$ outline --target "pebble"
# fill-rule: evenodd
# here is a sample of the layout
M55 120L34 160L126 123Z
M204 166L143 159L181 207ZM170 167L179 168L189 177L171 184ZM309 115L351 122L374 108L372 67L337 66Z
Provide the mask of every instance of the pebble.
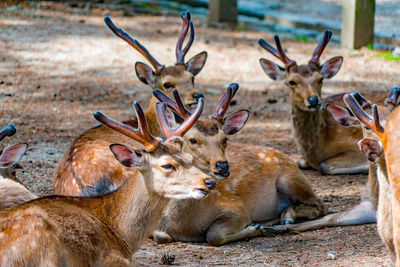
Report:
M328 253L327 256L328 259L331 260L336 260L336 255L331 253Z

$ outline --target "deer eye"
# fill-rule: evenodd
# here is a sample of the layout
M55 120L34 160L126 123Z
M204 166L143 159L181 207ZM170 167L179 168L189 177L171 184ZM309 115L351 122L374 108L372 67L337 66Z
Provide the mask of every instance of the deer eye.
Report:
M226 145L228 140L226 137L224 140L223 138L222 144Z
M192 78L192 82L194 85L194 75Z
M165 89L169 89L173 87L174 87L171 83L167 82L163 84L163 86Z
M323 78L321 77L318 81L319 85L320 84L323 82Z
M193 138L190 138L189 140L190 144L194 145L199 143L197 141L197 140Z
M168 170L176 170L175 167L170 164L164 164L166 165L162 165L161 167Z
M294 86L298 84L294 81L292 80L291 80L287 83L289 83L289 85Z

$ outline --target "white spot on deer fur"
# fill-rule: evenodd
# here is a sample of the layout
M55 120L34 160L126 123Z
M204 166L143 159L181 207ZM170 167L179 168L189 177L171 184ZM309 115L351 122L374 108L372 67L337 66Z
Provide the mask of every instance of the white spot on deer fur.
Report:
M16 246L12 246L11 249L15 254L17 251L17 250Z
M1 240L4 236L4 233L2 232L0 232L0 238Z
M36 241L32 241L31 243L31 247L34 248L36 248L37 244Z
M279 159L275 157L273 159L275 163L278 163L279 161Z
M262 159L264 159L265 155L264 153L258 153L258 156Z
M265 158L265 162L271 162L271 158L270 157L266 157L268 158Z
M72 180L72 185L75 186L76 184L76 179L74 177Z

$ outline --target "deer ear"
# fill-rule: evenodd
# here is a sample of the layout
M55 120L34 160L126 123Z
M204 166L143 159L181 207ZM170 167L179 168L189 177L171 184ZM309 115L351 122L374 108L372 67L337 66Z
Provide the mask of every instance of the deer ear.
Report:
M0 158L0 168L6 168L13 165L14 164L20 160L27 150L28 146L26 143L21 143L23 144L12 145L5 148L2 152Z
M195 76L201 71L204 66L206 62L207 56L208 55L206 51L204 51L196 55L189 60L186 65L186 70L190 72Z
M286 72L285 73L285 69L276 64L269 60L262 58L259 61L264 72L273 80L284 80Z
M377 141L373 139L366 138L361 140L358 143L359 149L360 147L361 152L367 160L372 161L370 162L375 162L377 158L381 155L383 151L381 146Z
M155 73L152 68L145 64L141 62L136 62L135 67L136 74L140 81L151 86L155 85L154 84L155 78Z
M239 110L229 114L225 119L224 124L221 129L228 135L232 135L240 131L244 126L248 119L250 111L246 110Z
M338 71L339 71L343 62L343 57L339 56L335 57L334 57L326 61L321 67L320 72L324 79L329 79L336 75Z
M136 168L140 170L144 167L145 157L145 156L143 152L138 150L134 150L126 146L119 144L110 144L110 149L114 155L117 160L123 165L130 168Z
M329 104L325 107L331 115L335 120L337 122L343 126L347 127L359 125L359 122L357 118L351 115L347 109L333 104Z

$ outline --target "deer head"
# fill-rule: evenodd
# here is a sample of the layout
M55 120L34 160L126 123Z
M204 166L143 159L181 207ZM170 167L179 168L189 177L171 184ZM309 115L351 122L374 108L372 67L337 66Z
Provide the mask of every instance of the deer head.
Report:
M315 111L321 107L321 89L324 79L330 79L339 71L343 61L343 58L339 56L331 58L321 65L319 59L321 55L332 36L332 32L328 30L325 33L324 37L317 46L308 64L298 65L295 61L288 58L282 47L279 37L276 34L274 37L277 49L273 47L264 40L260 38L258 41L260 45L274 56L283 62L285 66L283 67L280 66L267 59L261 58L260 61L261 66L266 74L273 80L282 80L290 90L290 97L293 105L302 110L307 111Z
M136 150L120 144L111 144L110 148L117 160L123 165L130 168L137 168L142 173L147 185L155 192L168 198L182 199L183 198L194 198L199 199L204 197L208 194L208 190L215 189L215 180L206 175L193 166L193 156L182 152L182 147L184 142L182 138L189 129L193 126L200 116L204 105L204 100L201 98L195 111L177 129L172 129L168 124L166 113L166 103L158 103L156 108L158 121L166 139L154 138L149 131L144 114L138 102L135 101L134 106L138 120L138 130L111 119L100 112L95 112L94 117L103 124L143 144L145 148L144 150Z
M178 39L176 49L176 54L177 62L172 66L166 66L161 64L149 53L147 49L136 40L131 37L121 29L115 26L111 20L107 15L104 19L107 26L119 37L124 40L144 56L152 66L151 67L141 62L136 62L135 67L136 73L140 81L154 88L160 88L163 92L172 97L172 89L176 88L183 92L184 92L185 103L190 106L196 104L198 99L204 96L196 90L195 91L194 80L195 76L200 72L205 64L207 57L207 52L203 51L190 59L185 63L184 59L193 42L195 34L194 31L194 27L190 12L182 12L180 15L183 21L183 27ZM190 27L190 36L188 42L182 50L183 43L188 31Z
M195 157L195 166L207 173L219 179L224 179L230 175L229 169L229 165L225 157L225 151L227 144L227 136L235 134L243 128L248 118L249 114L249 110L238 110L231 113L225 117L224 116L229 106L229 104L239 87L237 83L231 83L228 87L224 95L219 102L211 119L207 120L198 120L193 128L192 127L184 137L183 150ZM175 101L172 100L161 91L156 89L152 92L159 100L166 103L170 109L183 118L189 118L191 114L184 106L177 90L173 90Z
M7 147L1 151L0 160L0 176L3 178L8 178L14 180L16 180L15 172L14 168L9 168L20 160L25 153L28 147L28 145L24 143L20 143L22 144L11 145ZM14 125L10 124L0 130L0 141L4 139L7 136L13 136L16 132Z

